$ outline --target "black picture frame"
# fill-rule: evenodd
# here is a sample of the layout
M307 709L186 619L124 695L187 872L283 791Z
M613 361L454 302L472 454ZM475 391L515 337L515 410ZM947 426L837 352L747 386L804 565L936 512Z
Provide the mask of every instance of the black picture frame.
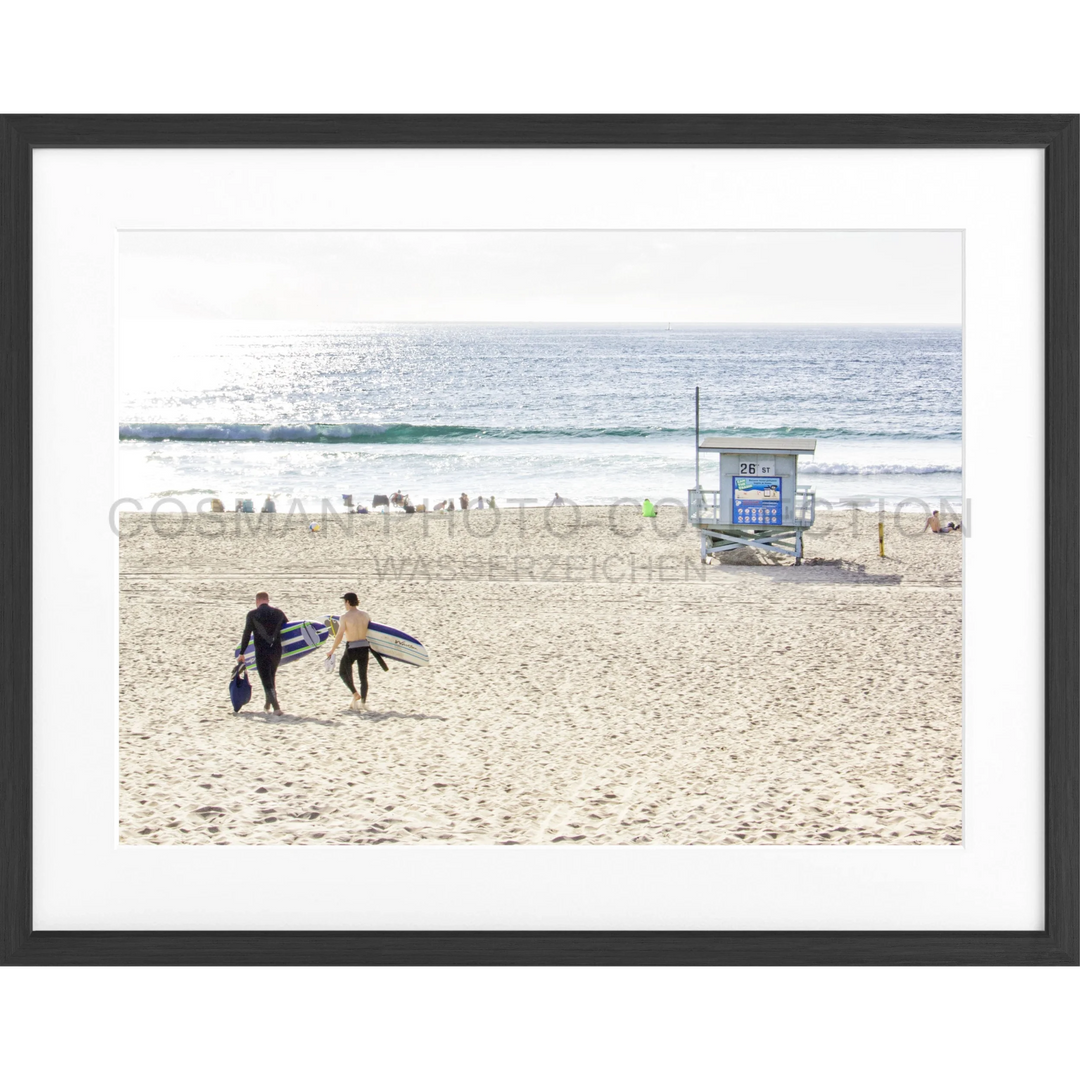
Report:
M12 115L0 118L0 471L7 506L32 506L32 271L31 214L33 151L40 148L873 148L1035 148L1043 151L1045 167L1045 677L1045 930L1034 932L72 932L32 930L32 636L5 619L0 626L4 677L0 681L0 955L6 965L1069 965L1080 964L1078 712L1080 701L1078 551L1080 467L1080 116L1070 115ZM4 611L31 613L33 544L24 513L3 515L0 599Z

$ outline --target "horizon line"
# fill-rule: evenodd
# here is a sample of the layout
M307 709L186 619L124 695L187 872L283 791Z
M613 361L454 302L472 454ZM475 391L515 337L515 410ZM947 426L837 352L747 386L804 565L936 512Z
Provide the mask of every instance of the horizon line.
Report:
M949 322L926 320L900 321L880 320L858 321L754 320L656 319L643 320L581 319L359 319L332 318L320 319L277 317L231 317L181 318L142 316L130 316L120 322L239 323L302 323L314 325L337 324L360 325L475 325L508 326L575 325L592 326L753 326L902 326L963 328L963 321Z

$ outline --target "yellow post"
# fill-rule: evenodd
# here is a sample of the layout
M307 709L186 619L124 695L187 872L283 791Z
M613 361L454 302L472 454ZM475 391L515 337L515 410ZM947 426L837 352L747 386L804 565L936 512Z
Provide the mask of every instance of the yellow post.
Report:
M884 522L879 520L878 526L879 540L879 556L883 558L885 557L884 546Z

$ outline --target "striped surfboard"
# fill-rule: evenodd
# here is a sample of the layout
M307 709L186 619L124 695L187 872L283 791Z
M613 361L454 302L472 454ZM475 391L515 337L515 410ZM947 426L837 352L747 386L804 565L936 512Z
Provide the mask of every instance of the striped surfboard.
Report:
M282 628L282 664L289 663L313 652L324 642L330 633L330 626L326 622L304 619L286 622ZM254 644L252 640L246 650L244 656L246 669L253 673L256 671ZM239 656L239 650L234 648L234 656Z

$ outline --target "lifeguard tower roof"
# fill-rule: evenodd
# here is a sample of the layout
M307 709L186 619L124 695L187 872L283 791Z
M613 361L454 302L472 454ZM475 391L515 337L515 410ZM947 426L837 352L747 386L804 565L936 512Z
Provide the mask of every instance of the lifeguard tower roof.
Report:
M756 438L734 437L707 437L701 441L699 448L703 450L744 451L771 453L814 453L816 448L816 438Z

